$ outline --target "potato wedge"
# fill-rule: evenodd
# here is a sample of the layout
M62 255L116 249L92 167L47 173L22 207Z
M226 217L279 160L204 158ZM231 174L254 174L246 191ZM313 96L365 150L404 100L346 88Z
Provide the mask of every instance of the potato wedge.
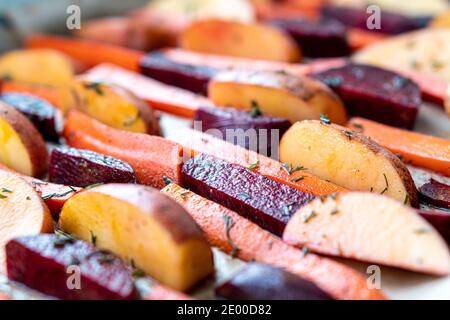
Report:
M53 222L49 210L33 187L17 175L1 170L0 173L0 259L0 273L4 273L6 269L5 260L5 252L4 248L7 242L12 239L21 236L34 235L43 232L51 232L53 229Z
M338 96L322 83L318 81L304 77L292 75L284 72L256 71L247 71L236 70L219 73L208 85L208 97L217 105L230 106L247 111L257 104L264 115L286 118L293 122L308 119L319 119L321 114L326 114L331 121L342 125L346 120L346 110Z
M430 28L405 34L391 38L368 47L360 51L354 56L354 60L359 63L370 64L394 70L403 71L414 71L437 76L450 82L450 64L448 58L450 54L450 28Z
M446 28L450 27L450 10L448 10L436 16L430 23L430 27L437 28Z
M97 246L110 251L124 259L132 262L137 267L164 284L178 290L186 290L213 272L212 252L200 229L184 209L166 196L160 193L155 189L141 185L121 184L106 184L77 194L67 201L62 210L60 221L61 228L65 231L74 235L82 240L89 241L95 236Z
M74 81L73 86L74 93L77 100L76 107L90 116L111 127L131 132L146 133L154 133L157 126L150 107L143 101L138 98L128 90L116 85L99 82L84 80L83 79Z
M180 46L184 49L200 52L257 59L290 62L296 62L301 60L301 51L290 36L275 28L258 24L248 24L236 22L214 19L208 20L200 20L192 23L180 36Z
M307 171L321 178L354 191L370 191L383 194L416 207L418 206L418 198L417 191L409 171L399 158L368 138L360 134L339 126L325 123L320 121L303 121L293 125L283 137L280 143L280 160L293 166L300 165L306 167Z
M298 210L289 222L283 235L283 239L290 244L307 248L320 253L402 268L409 270L438 275L446 275L450 273L450 252L445 242L441 237L415 210L387 197L371 193L352 192L315 200Z
M0 102L0 162L13 169L23 174L30 176L39 177L43 176L46 172L48 164L48 152L44 140L32 123L21 113L14 108L4 103Z
M59 86L69 84L73 77L74 71L71 61L64 55L56 50L44 49L30 49L28 50L19 50L8 52L0 57L0 78L4 78L36 84Z

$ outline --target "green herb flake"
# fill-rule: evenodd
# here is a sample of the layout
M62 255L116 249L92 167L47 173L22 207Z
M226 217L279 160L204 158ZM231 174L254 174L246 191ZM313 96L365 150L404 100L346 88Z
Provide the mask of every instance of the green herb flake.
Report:
M383 173L384 178L386 186L385 187L381 193L382 196L387 190L388 192L389 186L389 184L385 173Z
M97 82L93 82L85 83L84 86L86 89L90 89L95 91L98 95L103 95L103 91L101 87L101 82L95 81Z
M53 244L54 244L55 247L63 247L67 244L69 243L73 243L75 240L75 238L71 235L59 229L55 230L56 239Z
M262 113L259 105L256 100L252 100L251 103L251 109L249 113L252 118L255 118L262 115Z
M71 193L77 192L76 191L76 190L72 188L71 189L65 192L61 193L53 193L45 195L41 197L44 201L45 200L52 198L56 198L63 197Z
M244 201L247 200L251 199L251 197L248 193L244 192L240 192L239 191L238 196L240 196Z
M103 185L103 183L95 183L90 185L89 185L84 188L86 190L87 190Z
M90 230L91 239L91 243L95 246L96 246L97 240L97 236L91 231Z
M305 224L309 222L312 219L318 215L314 212L316 211L311 211L308 215L304 216L303 221Z
M331 124L331 122L325 114L321 114L320 116L320 120L322 124L326 124L327 125Z
M284 170L290 175L291 175L295 172L303 170L305 170L307 169L303 167L305 166L300 166L298 165L294 168L291 163L289 166L287 163L282 163L281 167L280 165L280 170Z
M0 194L0 199L4 199L8 198L8 197L2 194Z
M307 254L311 253L310 252L310 249L306 247L303 247L302 252L304 258Z
M32 197L28 196L27 195L26 200L30 201L32 199L30 198Z
M184 200L188 197L187 196L190 192L190 190L184 190L184 191L180 193L180 197Z
M421 228L414 230L414 233L419 235L429 233L430 231L429 229L425 228Z
M252 171L258 167L259 165L259 160L257 161L249 166L248 168L247 166L247 169Z
M404 205L407 205L409 201L409 194L406 194L405 197L404 201Z
M1 192L6 193L12 193L13 191L7 188L3 188L2 187Z
M168 185L172 183L171 179L165 176L162 177L162 178L165 184Z
M135 269L134 271L133 269L132 276L135 278L141 278L145 277L145 272L140 269Z
M334 76L336 77L329 77L324 80L324 83L328 86L332 88L335 88L340 86L343 82L342 78L340 77Z
M290 181L295 183L300 181L304 179L306 177L302 175L303 176L299 176L301 177L291 179Z
M338 209L336 208L330 212L330 214L331 216L336 215L339 213Z
M240 250L231 238L230 232L234 225L234 222L232 218L228 215L224 213L223 212L222 217L224 221L225 228L225 232L227 237L227 240L231 247L232 247L232 251L230 253L232 257L235 257L239 251Z

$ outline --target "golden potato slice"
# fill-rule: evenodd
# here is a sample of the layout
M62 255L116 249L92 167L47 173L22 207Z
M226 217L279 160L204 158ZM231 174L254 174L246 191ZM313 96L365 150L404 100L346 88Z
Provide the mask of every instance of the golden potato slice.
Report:
M76 195L67 201L62 210L60 221L61 228L81 239L88 241L95 239L96 245L101 248L109 250L121 257L133 263L139 268L157 280L177 290L185 290L190 288L198 282L213 272L213 264L211 250L200 229L185 210L175 202L155 189L141 185L123 184L109 184L87 190Z
M372 193L351 192L314 200L300 209L288 223L283 235L283 239L290 244L306 248L319 253L348 258L421 272L439 275L446 275L450 273L450 252L445 242L437 232L415 210L387 197Z
M64 55L57 51L49 49L29 49L25 50L19 50L8 52L0 57L0 78L7 78L13 80L37 84L57 86L69 84L73 77L74 71L71 61Z
M248 111L254 106L258 106L264 115L287 118L292 122L308 119L319 119L322 113L327 115L330 120L339 124L344 124L346 120L346 110L340 99L330 89L320 82L306 77L296 76L283 72L234 70L220 73L209 83L208 96L216 105L229 106Z
M450 56L450 28L428 28L422 30L408 33L390 38L368 47L358 52L353 58L356 62L374 65L395 70L414 71L437 76L450 82L450 61L448 57Z
M274 28L258 24L247 24L236 22L213 19L208 20L200 20L192 23L180 36L180 44L183 49L206 53L276 61L291 62L298 62L301 58L301 53L299 48L290 36Z
M157 131L157 123L153 115L152 109L143 101L127 90L119 86L111 84L80 79L75 81L73 85L73 90L76 101L76 107L90 116L111 127L127 131L141 133L153 133Z
M446 28L450 27L450 10L442 13L441 13L432 20L430 24L431 27L439 28L443 27Z
M28 176L40 177L46 174L48 163L48 153L46 145L41 135L32 123L21 113L12 107L0 102L0 162L8 167Z
M15 237L39 234L42 232L51 232L53 229L53 221L47 207L31 185L15 174L2 170L0 172L0 273L5 273L5 252L4 248L7 242Z
M399 158L365 136L342 127L317 121L305 121L294 124L285 134L280 141L280 160L289 164L303 166L311 173L325 180L355 191L369 191L386 195L405 203L409 203L413 206L418 206L418 200L417 191L409 171Z

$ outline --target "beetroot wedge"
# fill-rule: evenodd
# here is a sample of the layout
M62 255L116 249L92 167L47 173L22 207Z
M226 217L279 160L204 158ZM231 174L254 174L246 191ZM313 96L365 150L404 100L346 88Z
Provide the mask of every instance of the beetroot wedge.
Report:
M351 115L362 117L393 126L402 128L411 129L414 125L417 114L422 101L420 88L415 83L408 79L393 72L373 66L356 64L349 64L342 67L329 70L313 75L313 77L325 83L337 93L343 101Z
M36 128L42 135L46 141L54 142L58 142L59 140L62 127L62 114L57 108L46 101L40 98L24 93L15 93L5 93L0 96L1 101L15 108L23 114L33 123Z
M389 34L398 34L418 29L426 26L429 20L429 17L411 17L387 11L381 11L381 21L379 28L375 26L371 31ZM346 25L364 30L368 29L369 18L372 14L367 12L367 7L356 8L343 6L324 5L321 11L323 17L337 20Z
M83 241L76 240L65 234L52 235L48 233L34 236L22 237L11 240L6 246L7 264L7 270L9 279L23 284L44 294L67 300L93 299L100 300L135 299L137 295L131 271L121 260L109 253L102 251Z
M69 185L77 187L84 187L99 183L136 183L136 176L134 171L128 163L118 159L91 151L65 147L53 149L50 157L49 174L49 181L53 183Z
M283 19L279 18L277 19L269 20L268 23L287 32L300 46L303 54L307 57L313 57L318 58L346 56L350 54L350 48L347 39L347 29L343 24L336 20L329 19L313 20L309 20L302 18L289 18Z
M441 211L429 211L421 210L420 209L419 214L429 222L441 235L450 247L450 213L445 212Z
M262 115L255 111L251 112L246 112L231 108L208 107L200 107L197 111L194 118L194 129L209 133L221 139L273 158L278 159L278 148L279 142L282 136L290 127L291 123L288 119L271 117Z
M420 187L419 190L420 199L427 203L437 207L443 208L450 209L450 185L445 184L430 178L429 182L428 182Z
M215 291L217 296L227 299L234 300L331 300L333 299L313 283L281 269L267 265L256 263L249 263L246 267L235 275L229 280L217 287Z
M202 154L187 161L183 166L182 175L183 183L194 192L220 204L236 212L276 235L281 236L284 229L289 219L301 206L315 198L315 197L288 186L264 177L251 170ZM297 171L303 168L293 168L286 165L279 170Z
M169 85L175 86L199 94L207 95L207 85L210 80L219 70L206 66L201 66L181 63L170 59L163 54L158 52L154 53L150 53L141 59L140 64L141 73L147 76Z

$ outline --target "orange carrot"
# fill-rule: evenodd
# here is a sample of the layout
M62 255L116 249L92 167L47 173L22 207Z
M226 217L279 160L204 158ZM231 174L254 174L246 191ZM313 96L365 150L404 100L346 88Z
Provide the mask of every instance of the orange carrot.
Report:
M0 300L11 300L11 297L4 293L1 293L0 291Z
M282 268L314 282L325 291L337 299L385 299L382 291L369 289L363 276L351 268L326 258L322 258L312 253L306 253L285 243L279 238L262 229L255 224L247 220L236 213L184 189L175 184L171 184L162 190L162 191L183 206L201 228L211 245L217 247L228 254L233 253L239 258L246 261L255 261L270 264Z
M125 48L109 44L101 43L94 41L50 35L34 35L26 39L26 47L31 48L47 48L59 50L83 65L86 67L92 67L98 64L106 62L112 63L127 69L135 71L139 71L139 62L145 52Z
M193 298L181 292L179 292L164 286L160 284L154 284L150 290L150 293L143 299L148 300L192 300Z
M53 218L57 218L62 207L67 200L83 188L73 187L45 182L41 180L31 177L23 175L1 164L0 165L0 170L11 172L15 173L21 177L34 187L35 191L41 196L52 214Z
M66 119L63 135L70 146L77 148L86 149L112 156L127 162L132 166L136 173L139 182L143 184L150 185L156 188L161 188L166 185L164 177L176 182L180 181L182 147L175 143L160 137L145 134L128 132L112 128L78 111L71 111Z
M88 71L84 78L101 81L102 80L119 85L129 90L148 103L155 109L174 114L179 116L192 118L199 106L212 105L212 102L204 97L185 90L170 86L141 75L110 64L103 64Z
M349 28L348 33L348 40L350 47L354 52L365 47L371 45L384 39L388 36L382 34L370 31L354 28Z
M257 164L254 171L270 179L286 184L299 190L316 196L320 196L340 192L345 192L346 189L320 179L303 171L297 171L290 174L283 168L281 163L277 161L257 153L232 144L202 132L185 128L187 129L180 129L168 138L182 145L186 156L192 156L198 153L203 153L211 155L234 164L244 167L248 167L253 164Z
M358 131L371 138L376 142L394 153L402 156L405 162L441 173L450 177L450 140L435 137L413 132L391 127L372 121L361 118L352 118L349 122L347 126L352 129Z

